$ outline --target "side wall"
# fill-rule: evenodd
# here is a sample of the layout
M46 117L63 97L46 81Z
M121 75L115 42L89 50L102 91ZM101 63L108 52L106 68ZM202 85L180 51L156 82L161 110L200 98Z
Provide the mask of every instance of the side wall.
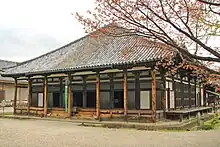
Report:
M8 101L13 101L14 99L14 90L15 92L14 84L1 83L0 90L4 91L4 98L0 98L5 100ZM28 97L28 89L26 88L18 88L17 93L17 101L19 102L26 101Z
M152 83L151 72L148 70L143 70L140 74L139 82L140 83L136 85L136 81L135 77L134 72L128 72L128 80L127 84L128 92L127 99L128 103L127 105L129 110L142 109L151 109L151 87ZM117 105L117 104L121 105L123 102L123 73L119 72L114 73L113 86L113 97L112 101L110 95L111 97L110 80L109 75L104 73L100 75L100 108L103 109L119 108L123 109L123 107ZM48 108L55 107L64 108L64 95L65 83L64 79L61 84L58 78L52 81L49 77L48 94ZM83 85L82 76L73 76L73 80L71 86L73 98L73 107L78 107L82 107L83 101ZM43 83L42 79L38 79L38 82L35 78L32 85L32 102L31 106L36 107L41 107L38 105L39 99L39 94L43 94ZM95 101L90 99L95 98L96 90L96 75L88 75L87 77L86 84L87 102L89 98L91 102L95 103ZM161 103L162 95L161 82L161 78L158 72L156 77L157 93L157 101L156 99L157 105L157 110L162 110ZM139 98L135 93L137 85L139 85ZM92 103L92 107L87 105L89 109L90 108L95 108ZM62 90L60 87L62 84ZM77 106L76 105L77 102Z
M196 80L192 78L189 81L188 77L183 77L181 82L181 78L179 74L177 74L172 78L170 75L166 77L166 86L165 84L166 92L166 108L169 109L169 108L172 109L184 107L188 107L203 106L203 97L202 88L198 80Z

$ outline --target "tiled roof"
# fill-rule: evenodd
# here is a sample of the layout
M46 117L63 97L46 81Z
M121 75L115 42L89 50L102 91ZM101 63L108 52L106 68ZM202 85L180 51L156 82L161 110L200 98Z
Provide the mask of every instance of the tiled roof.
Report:
M3 60L0 60L0 69L2 70L4 68L13 67L11 66L15 66L18 64L15 62Z
M80 39L70 43L58 49L36 58L22 63L15 67L9 69L3 74L7 75L24 74L41 73L59 71L63 71L83 69L87 68L88 69L104 67L111 67L116 65L147 62L158 60L168 56L173 53L169 47L163 44L150 41L136 35L130 36L113 37L107 36L99 38L93 37L87 35Z
M3 60L0 60L0 74L4 73L4 70L7 68L12 67L17 65L17 63L15 62ZM13 81L13 78L3 77L0 75L0 81L4 81L8 82Z

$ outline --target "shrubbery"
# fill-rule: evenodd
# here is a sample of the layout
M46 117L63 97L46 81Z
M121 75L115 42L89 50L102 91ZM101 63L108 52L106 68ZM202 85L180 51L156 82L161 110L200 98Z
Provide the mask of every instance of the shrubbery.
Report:
M200 128L203 130L209 130L213 129L218 128L220 127L220 117L218 116L215 117L211 120L208 121L203 124L205 125Z

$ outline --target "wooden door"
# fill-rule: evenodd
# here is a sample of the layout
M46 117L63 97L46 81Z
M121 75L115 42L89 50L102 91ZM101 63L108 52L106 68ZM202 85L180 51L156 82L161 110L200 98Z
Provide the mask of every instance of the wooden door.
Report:
M0 90L0 104L4 99L5 101L5 91L4 90Z
M150 109L150 91L141 91L140 96L140 109Z

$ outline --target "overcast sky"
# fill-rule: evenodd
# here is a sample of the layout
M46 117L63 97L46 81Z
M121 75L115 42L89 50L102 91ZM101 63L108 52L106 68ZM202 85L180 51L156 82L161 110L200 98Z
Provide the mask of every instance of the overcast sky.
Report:
M0 0L0 59L10 60L15 61L21 62L41 55L55 49L60 47L85 35L83 27L72 15L72 13L77 12L86 12L86 10L91 9L94 5L94 0ZM211 44L220 44L217 38Z
M27 60L40 55L47 52L55 49L79 38L85 35L83 28L71 14L71 13L76 12L84 12L93 6L93 0L0 0L0 59L10 60L19 62Z

